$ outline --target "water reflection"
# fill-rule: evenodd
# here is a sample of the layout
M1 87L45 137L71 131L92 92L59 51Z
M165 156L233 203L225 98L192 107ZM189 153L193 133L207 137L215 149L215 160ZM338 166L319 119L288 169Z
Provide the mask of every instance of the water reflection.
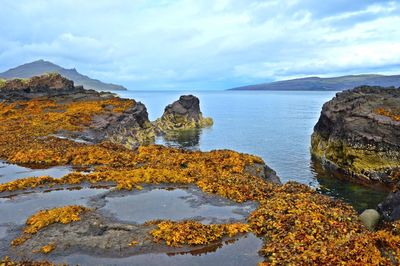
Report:
M192 129L194 130L189 130L169 131L168 133L157 139L157 143L172 147L182 148L194 150L195 149L199 149L200 138L202 133L202 129Z
M225 245L233 244L239 240L237 239L232 239L226 241L214 243L204 247L186 252L183 252L167 253L168 256L170 256L185 255L200 256L216 252L217 250L221 248Z
M4 162L5 161L0 161L0 183L4 183L18 179L27 177L38 176L43 176L48 175L57 178L61 177L73 171L72 167L66 166L60 166L52 167L45 169L35 169L8 163Z
M68 190L56 190L46 193L39 193L19 194L21 195L6 198L0 197L1 214L0 217L0 225L12 223L17 224L24 224L27 218L40 210L68 205L86 205L90 197L106 192L106 189L96 189L82 188L84 189L70 191Z
M321 193L336 198L340 199L352 205L356 211L361 212L366 209L371 208L375 209L380 202L382 202L389 192L387 188L379 186L380 185L369 186L357 184L353 182L348 181L348 177L344 176L337 172L324 168L319 160L311 159L311 167L319 183L319 187L316 189Z
M236 203L221 197L205 193L195 187L191 187L186 189L175 189L171 190L146 188L141 191L122 192L118 191L103 195L101 199L104 203L104 207L101 207L100 210L110 213L118 219L126 222L143 223L149 220L166 219L176 220L189 219L193 219L198 220L204 223L223 223L232 222L245 219L256 208L255 204L250 202L242 203Z
M220 266L227 265L231 266L256 265L264 259L258 253L262 246L262 240L251 234L249 234L240 238L233 243L225 242L214 245L214 250L201 249L196 253L178 253L160 254L154 253L138 255L122 258L105 258L98 256L94 256L79 254L74 254L67 256L56 258L54 262L63 263L68 263L72 265L80 264L83 265L144 265L148 266L155 265L218 265Z

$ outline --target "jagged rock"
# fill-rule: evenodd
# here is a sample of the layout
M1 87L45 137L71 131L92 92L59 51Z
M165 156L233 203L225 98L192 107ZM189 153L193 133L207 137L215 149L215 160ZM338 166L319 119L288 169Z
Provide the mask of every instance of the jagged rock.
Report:
M74 83L58 74L48 74L40 76L36 76L29 79L23 79L1 80L0 85L0 101L8 101L12 102L16 101L25 100L47 96L61 95L69 93L76 93L84 91L83 87L74 87Z
M46 74L41 76L37 76L27 79L13 79L4 81L0 86L0 89L5 91L10 90L18 91L22 91L27 93L42 92L46 91L50 89L55 90L70 90L74 89L74 85L73 81L67 79L56 73L52 73L50 74Z
M199 99L192 95L183 95L178 100L171 104L166 107L164 113L161 117L154 122L158 132L165 132L171 130L187 130L206 127L210 126L214 123L211 118L204 118L200 110Z
M155 139L155 132L153 127L148 118L148 114L145 105L139 102L135 102L135 104L130 108L120 113L118 112L112 112L105 114L95 115L89 127L82 131L76 132L60 132L62 135L71 139L77 139L94 143L98 143L105 140L108 140L114 143L121 144L129 148L135 148L140 145L153 143Z
M330 101L324 104L318 123L315 125L312 137L312 146L311 150L314 157L318 158L325 165L345 173L349 178L359 181L369 183L379 182L389 185L394 185L400 176L400 89L376 87L363 86L339 93Z
M379 212L374 209L367 209L363 211L359 217L359 218L364 225L366 227L370 230L374 230L375 228L378 224L380 219L380 215Z

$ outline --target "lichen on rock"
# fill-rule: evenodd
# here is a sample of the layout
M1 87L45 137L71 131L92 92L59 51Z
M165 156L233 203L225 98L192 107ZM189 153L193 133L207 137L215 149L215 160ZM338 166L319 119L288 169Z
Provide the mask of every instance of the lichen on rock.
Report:
M313 156L319 159L327 166L344 172L354 180L367 183L379 182L388 185L394 185L398 180L400 169L400 123L397 119L397 111L400 105L400 89L363 86L339 93L330 101L324 104L318 123L314 126L314 132L312 136L311 149Z

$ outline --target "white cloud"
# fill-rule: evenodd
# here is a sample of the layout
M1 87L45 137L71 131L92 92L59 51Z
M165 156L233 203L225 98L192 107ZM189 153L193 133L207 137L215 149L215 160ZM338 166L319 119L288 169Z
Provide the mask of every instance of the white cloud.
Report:
M148 2L143 0L131 1L118 0L114 1L100 0L95 3L76 1L46 1L42 0L22 1L4 0L0 12L0 69L5 69L32 60L43 58L68 67L77 67L79 71L108 81L145 89L165 87L185 88L195 86L199 88L222 88L303 75L332 75L338 73L352 73L381 70L394 72L400 58L400 28L399 3L395 1L368 2L361 0L343 3L321 3L311 0L257 1L224 0L216 1L206 0L202 1L188 0Z

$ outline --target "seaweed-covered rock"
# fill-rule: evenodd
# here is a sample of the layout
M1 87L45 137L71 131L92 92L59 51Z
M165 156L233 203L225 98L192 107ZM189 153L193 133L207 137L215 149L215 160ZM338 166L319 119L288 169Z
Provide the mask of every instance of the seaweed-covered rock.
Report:
M166 107L163 116L155 121L156 127L159 132L165 132L171 130L187 130L206 127L210 126L214 123L212 119L203 117L200 108L199 99L192 95L183 95L178 100L171 104Z
M319 120L315 126L312 138L312 154L325 165L343 172L352 179L367 183L373 183L378 182L389 185L394 185L400 176L400 89L364 86L339 93L330 101L324 104Z
M40 76L36 76L29 79L14 79L0 82L0 101L9 104L18 102L31 103L31 107L34 107L34 103L38 105L50 104L52 106L44 111L48 113L49 117L54 113L63 113L67 116L71 114L76 117L67 118L68 123L78 126L81 126L80 130L58 130L54 135L58 137L73 139L77 141L85 141L93 143L101 142L105 140L124 145L130 148L134 148L141 144L153 142L155 137L154 128L148 118L147 108L141 103L131 100L119 98L115 94L108 92L100 92L93 90L87 90L80 86L74 86L73 81L67 79L58 74L47 74ZM91 113L86 124L79 124L80 118L76 116L88 117L88 113ZM38 100L32 103L31 100Z
M122 112L108 112L94 115L89 126L82 131L66 132L68 131L61 132L63 136L67 136L73 139L78 139L95 143L98 143L104 140L108 140L114 143L121 144L129 148L135 148L139 145L153 143L155 138L155 133L153 125L150 123L145 105L139 102L134 102L133 105Z

